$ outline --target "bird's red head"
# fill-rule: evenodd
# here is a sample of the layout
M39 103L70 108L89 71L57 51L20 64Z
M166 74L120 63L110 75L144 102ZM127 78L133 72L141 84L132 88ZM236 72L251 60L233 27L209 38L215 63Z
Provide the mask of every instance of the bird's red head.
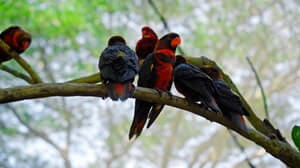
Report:
M160 38L155 47L155 53L160 53L173 54L175 58L175 52L178 45L180 45L181 41L181 40L180 36L176 33L169 33Z
M126 41L122 36L116 35L117 36L113 36L109 38L108 42L108 46L110 46L118 44L122 44L126 45Z
M24 52L30 45L31 43L31 36L30 34L19 27L17 26L12 26L2 32L0 36L1 39L6 43L13 49L17 52L20 53Z
M214 67L204 67L200 69L202 70L209 76L213 79L216 80L223 80L223 76L220 70Z
M148 26L144 26L142 29L142 38L145 38L158 39L157 34L152 30L154 29L152 29Z

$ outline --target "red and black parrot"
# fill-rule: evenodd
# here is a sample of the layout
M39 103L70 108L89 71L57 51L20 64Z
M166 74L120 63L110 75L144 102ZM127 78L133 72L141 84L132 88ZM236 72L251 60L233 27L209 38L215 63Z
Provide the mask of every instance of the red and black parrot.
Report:
M140 69L138 82L138 86L156 89L158 92L165 91L169 92L173 80L172 76L173 72L173 66L175 62L176 57L175 56L176 48L181 42L180 36L175 33L169 33L159 39L155 46L154 52L148 55ZM134 117L130 130L129 135L130 140L135 134L137 138L141 133L146 122L147 118L150 118L147 126L148 129L158 116L162 109L164 105L160 104L154 104L139 100L136 100L135 104L135 108Z
M139 59L139 64L140 68L141 66L142 65L144 60L147 56L148 55L153 52L157 41L158 41L158 37L156 33L148 26L144 26L142 29L142 38L137 42L135 51Z
M217 69L213 67L209 67L205 68L200 68L213 79L213 83L216 93L215 91L214 96L216 99L217 103L221 109L225 117L226 116L227 117L240 128L246 131L247 129L244 118L241 116L245 115L248 116L249 114L244 108L240 98L223 79L223 76L221 72Z
M99 67L101 79L108 89L108 95L112 100L116 100L120 99L122 102L128 98L133 95L134 90L134 86L132 83L135 77L139 70L138 63L138 58L135 52L127 46L124 38L120 36L113 36L108 40L108 45L101 54L98 67Z
M176 88L178 92L184 95L188 102L193 103L191 102L196 102L201 101L202 104L207 108L209 108L216 112L221 114L222 112L219 107L215 98L213 95L215 91L215 90L212 78L210 77L205 73L201 70L199 68L187 63L185 58L182 56L176 56L176 62L174 66L174 83Z
M19 54L23 53L30 45L31 41L31 36L29 33L17 26L12 26L4 30L0 35L0 39L6 43L11 49L15 51ZM0 63L10 60L12 58L0 48Z

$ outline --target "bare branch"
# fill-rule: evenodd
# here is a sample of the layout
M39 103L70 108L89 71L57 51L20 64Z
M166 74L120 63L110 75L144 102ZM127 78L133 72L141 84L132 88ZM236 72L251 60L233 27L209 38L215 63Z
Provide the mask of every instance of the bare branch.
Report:
M234 142L238 147L242 153L244 153L246 158L245 159L247 163L250 168L256 168L251 162L249 158L248 157L245 152L245 148L240 144L236 136L229 130L228 131L232 138Z
M234 126L234 124L226 118L215 114L215 113L206 109L202 107L197 104L189 104L185 99L175 96L171 100L168 94L164 93L160 96L156 91L148 88L143 88L137 87L134 94L135 98L152 103L157 103L164 104L185 110L204 117L210 121L214 121L224 126L233 130L241 135L246 138L254 142L264 148L268 152L285 163L287 165L291 167L297 167L300 163L300 153L288 144L277 139L273 139L262 134L250 128L248 131L244 131ZM107 91L104 85L86 84L62 83L64 84L38 84L29 86L15 87L17 88L0 89L0 103L5 103L22 100L28 99L48 97L55 96L86 96L105 97L107 92Z
M40 77L38 75L27 62L23 58L19 56L19 54L12 50L10 48L7 44L0 39L0 46L3 50L5 52L8 54L18 62L18 64L20 64L23 68L31 77L35 84L36 83L42 83L42 81Z
M24 74L9 67L5 65L1 64L0 65L0 69L12 75L25 81L30 84L34 84L34 81L28 76Z
M14 114L21 124L25 126L28 130L37 136L41 138L48 143L57 150L60 151L61 151L61 148L48 137L48 135L41 131L34 128L28 123L24 120L22 118L18 113L16 109L13 107L9 105L6 105L7 108L11 110L13 114Z
M262 85L261 81L257 72L254 66L249 57L246 57L246 59L251 68L251 69L253 72L255 76L256 80L261 92L263 99L264 108L265 112L266 118L269 119L269 113L268 109L267 100L264 89Z
M163 24L165 29L168 31L171 31L171 29L170 29L167 21L164 16L160 13L156 5L153 1L154 0L148 0L148 2L153 9L156 15L158 15L158 16ZM179 53L183 55L185 55L183 50L179 45L178 49Z
M100 74L101 73L97 73L87 76L71 80L66 82L67 83L97 83L101 81Z
M52 140L50 138L48 135L40 130L36 129L33 127L28 123L24 120L22 118L18 113L16 109L13 107L7 104L6 107L11 110L14 115L15 115L19 122L23 125L31 132L35 135L39 137L56 149L58 152L62 157L64 159L65 165L66 168L71 168L71 164L69 159L67 155L66 156L66 151L60 147Z
M161 168L167 168L168 166L169 160L172 153L173 147L175 143L179 128L181 120L182 122L182 117L183 117L182 113L177 113L175 117L174 122L172 125L171 132L171 134L167 140L164 148L163 153L162 159Z

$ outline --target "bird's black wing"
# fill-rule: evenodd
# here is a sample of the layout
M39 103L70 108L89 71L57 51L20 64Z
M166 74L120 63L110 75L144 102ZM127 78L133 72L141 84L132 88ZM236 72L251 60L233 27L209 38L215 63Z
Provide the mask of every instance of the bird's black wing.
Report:
M131 139L135 134L137 138L141 133L143 129L147 119L150 110L153 104L148 102L143 101L136 99L135 102L135 108L133 122L132 122L129 134L129 139ZM154 82L153 83L154 75L156 73L153 72L154 62L155 62L154 58L154 54L149 54L145 60L139 72L138 86L144 87L153 88Z
M179 82L185 86L185 87L190 89L194 91L207 97L211 97L212 92L214 92L214 89L212 85L212 80L210 77L200 70L194 67L187 64L182 64L175 68L174 72L174 76L175 80Z
M146 58L143 64L140 69L139 73L138 86L150 88L153 88L156 76L153 67L154 69L155 58L154 60L154 55L155 54L151 53Z
M222 80L216 80L213 82L216 90L216 95L218 104L219 104L232 112L237 113L243 115L248 115L248 113L243 109L243 105L239 96Z

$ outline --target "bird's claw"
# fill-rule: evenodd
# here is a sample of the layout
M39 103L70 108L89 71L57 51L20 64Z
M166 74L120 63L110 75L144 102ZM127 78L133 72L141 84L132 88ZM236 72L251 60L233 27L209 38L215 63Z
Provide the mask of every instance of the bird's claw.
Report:
M189 99L186 99L189 107L190 106L193 104L193 101Z
M159 89L155 88L155 89L159 95L161 98L162 96L163 91Z
M173 98L173 96L171 92L170 91L166 91L166 92L170 98L171 101Z

